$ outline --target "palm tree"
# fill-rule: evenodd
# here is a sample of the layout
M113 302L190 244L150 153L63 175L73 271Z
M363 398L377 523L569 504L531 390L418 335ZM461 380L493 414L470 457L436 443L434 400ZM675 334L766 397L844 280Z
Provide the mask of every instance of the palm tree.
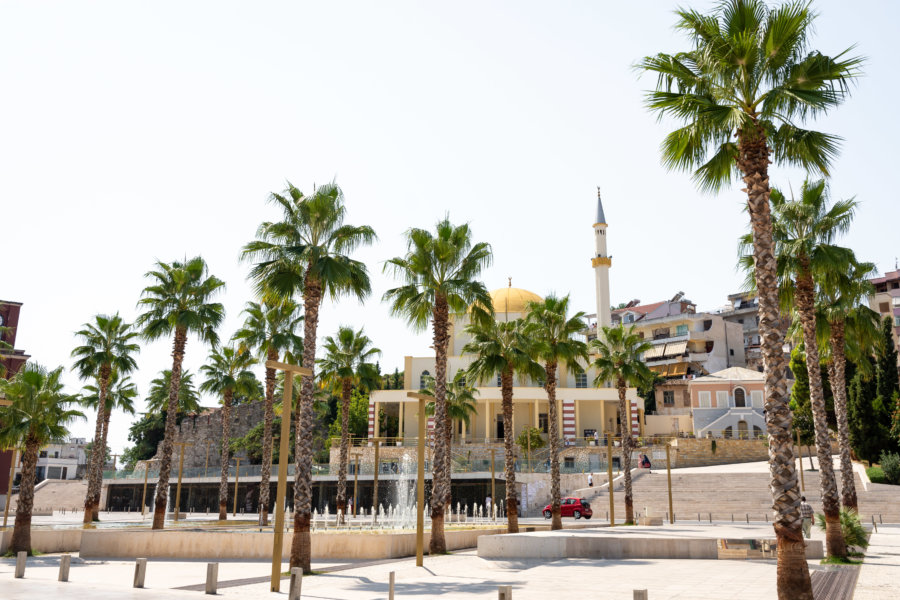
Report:
M802 327L810 389L810 401L813 417L819 463L823 509L828 527L826 531L826 543L828 555L834 557L846 557L846 549L840 524L840 503L833 467L818 348L815 299L816 293L815 278L850 269L854 257L852 251L832 244L833 238L849 229L856 204L854 200L839 201L829 208L828 195L825 180L803 182L799 200L789 200L776 188L771 191L773 235L776 246L777 270L781 280L781 300L784 311L795 310Z
M150 341L174 334L172 355L173 359L166 411L166 426L159 469L159 477L155 493L153 529L163 529L168 501L168 484L171 466L183 362L188 334L192 333L205 342L215 345L219 342L216 329L224 318L224 309L222 304L210 301L214 296L223 290L225 283L208 273L207 265L200 256L182 262L176 261L170 263L156 262L156 269L144 275L154 283L144 289L139 305L145 310L138 318L136 324L141 327L143 338Z
M62 366L50 372L38 364L27 364L9 381L0 379L0 391L11 404L3 409L3 419L0 423L0 447L24 447L21 479L14 528L9 548L13 554L22 551L32 554L30 532L38 454L41 447L55 439L61 439L68 435L67 425L77 418L85 418L81 412L68 408L79 399L65 392L61 380Z
M445 506L450 497L450 448L446 446L446 429L450 426L447 415L446 390L447 377L446 371L451 313L463 315L470 305L476 304L488 311L492 311L490 296L483 283L477 280L483 269L490 265L492 257L490 245L482 242L473 244L469 225L454 226L447 217L437 223L435 235L426 230L413 228L406 232L407 252L404 257L396 257L386 262L384 269L403 281L401 286L387 291L382 298L390 303L392 315L403 317L415 331L425 331L431 321L433 347L435 351L435 440L432 482L430 554L443 554L447 552L443 526Z
M278 361L283 353L289 353L297 348L302 348L303 343L302 338L295 333L303 318L297 304L289 299L277 298L271 294L258 302L248 302L245 312L247 316L243 326L235 335L235 339L245 346L256 350L262 359ZM276 370L267 367L265 378L265 401L261 476L259 497L260 511L260 525L268 524L268 509L270 502L270 477L273 449L274 398Z
M362 329L356 331L350 327L341 326L336 337L327 336L324 343L325 357L317 361L320 372L320 379L325 386L341 396L341 437L336 506L343 521L346 511L346 479L350 440L349 431L349 416L351 395L354 387L366 391L377 388L381 380L374 364L370 361L382 353L378 348L372 347L370 338L364 334Z
M262 295L273 293L281 297L288 297L297 292L302 292L304 308L303 366L314 371L317 328L321 304L325 296L335 299L344 295L354 296L361 301L370 294L371 286L367 269L363 263L350 258L349 254L359 246L370 244L377 238L372 227L345 225L346 211L342 190L335 182L316 188L311 196L306 196L289 182L284 194L272 194L269 199L283 210L282 221L261 223L257 231L257 239L244 247L243 259L256 261L250 275ZM302 567L305 573L310 573L311 538L310 532L312 488L311 483L312 462L314 375L302 379L300 400L295 421L296 429L295 456L296 460L294 534L292 540L291 567Z
M221 396L222 407L221 472L219 491L219 521L227 520L227 505L231 414L232 403L235 393L251 393L259 385L255 375L248 369L258 362L248 351L232 346L211 349L207 363L199 368L205 379L200 387L200 391Z
M656 90L647 93L648 108L662 117L674 117L685 124L667 136L661 147L664 162L670 169L693 170L698 187L711 192L725 189L739 174L745 183L753 235L762 347L766 382L766 418L769 437L771 486L779 562L777 587L780 600L811 600L812 592L801 529L800 496L792 457L791 416L788 404L777 289L778 283L769 202L769 162L802 167L825 174L838 150L840 140L836 136L801 128L804 122L840 105L848 94L849 85L858 75L862 60L843 53L830 57L808 48L815 15L807 2L793 1L770 9L764 0L722 0L708 15L686 9L677 10L679 28L691 39L689 51L644 57L637 67L658 75Z
M853 258L850 268L830 273L821 273L817 278L820 299L817 308L818 341L820 346L831 349L831 360L828 365L840 446L841 464L841 493L842 503L847 510L858 511L858 505L851 456L847 403L846 358L848 354L859 364L865 358L878 336L878 314L860 303L875 292L869 280L878 271L873 263L860 263Z
M535 356L544 363L544 387L548 396L548 406L550 449L552 530L562 529L560 505L559 440L560 434L558 408L556 396L557 381L557 372L561 369L564 376L567 369L577 373L583 371L579 363L588 359L587 344L574 337L587 328L583 312L578 312L572 316L568 317L569 295L559 298L551 294L545 298L543 302L531 302L528 306L528 314L526 318L527 334L534 342Z
M452 427L446 429L445 436L445 441L449 448L452 440L452 433L456 423L464 422L466 426L470 425L472 416L477 414L476 395L480 392L470 384L465 375L465 371L459 370L452 382L446 383L446 392L447 414ZM435 383L433 377L426 376L425 381L425 387L419 391L434 398ZM426 404L426 415L434 417L435 404L433 400Z
M133 371L137 366L134 356L140 349L133 339L139 334L117 314L111 315L96 315L92 323L85 323L82 329L75 333L81 344L72 351L71 356L76 359L73 367L82 379L96 379L99 388L98 412L90 464L88 470L88 488L85 499L83 523L88 524L98 519L98 507L94 504L95 498L99 500L102 483L102 472L106 449L103 439L106 399L113 371L123 375Z
M107 392L103 410L103 425L100 445L94 447L101 449L103 453L101 460L101 480L95 485L95 495L92 501L93 511L92 520L98 520L98 516L102 483L102 465L106 458L109 427L112 411L118 409L130 415L135 415L134 400L138 395L137 388L128 375L120 378L118 371L114 370L111 374L108 384ZM98 385L86 385L82 390L88 394L82 394L81 403L89 408L97 410L100 417L100 391L101 387L98 381Z
M632 484L631 475L631 457L634 448L630 415L626 393L627 387L639 387L652 377L650 370L640 358L653 346L634 332L634 325L627 329L622 325L615 327L603 327L602 334L590 344L591 353L596 354L593 364L597 371L597 375L593 383L598 388L606 382L614 382L618 391L619 407L619 417L622 441L622 456L624 483L625 524L634 524Z
M504 434L506 493L506 512L508 520L508 533L518 533L517 495L515 485L515 456L514 449L515 437L513 429L513 381L516 374L538 379L544 376L544 370L532 357L534 351L530 340L526 337L523 319L501 322L492 319L475 318L464 331L472 337L462 350L462 354L472 354L475 358L467 370L474 380L485 381L500 376Z
M146 413L164 413L167 409L169 392L171 388L171 370L164 369L151 381L147 398L145 399ZM179 417L200 411L200 396L193 382L193 373L186 368L181 374L179 385L178 402L176 411Z

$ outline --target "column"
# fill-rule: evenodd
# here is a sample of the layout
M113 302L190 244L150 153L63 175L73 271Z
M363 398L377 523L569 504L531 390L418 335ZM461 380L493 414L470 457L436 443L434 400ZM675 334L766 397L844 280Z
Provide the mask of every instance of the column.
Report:
M379 417L380 413L380 402L375 402L375 411L374 432L376 438L380 437L380 421Z
M605 433L607 427L606 418L606 413L605 408L606 402L605 400L601 402L601 426L598 430L602 438Z
M485 442L489 441L491 436L490 433L490 416L491 408L490 401L486 399L485 402Z
M534 404L534 408L533 425L536 429L539 425L539 400L535 398Z
M466 421L462 419L462 439L463 443L465 442L466 438L467 430Z
M583 432L581 427L580 416L580 403L578 399L574 399L575 413L575 437L579 438L583 436Z
M399 422L398 435L401 439L405 437L405 421L404 423L405 415L405 402L401 401L399 404Z

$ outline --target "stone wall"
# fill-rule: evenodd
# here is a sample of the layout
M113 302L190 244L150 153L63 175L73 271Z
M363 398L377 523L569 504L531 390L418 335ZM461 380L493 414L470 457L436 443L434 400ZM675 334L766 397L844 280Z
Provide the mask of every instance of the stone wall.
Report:
M185 448L184 461L184 468L202 468L206 465L207 445L209 448L209 467L221 467L220 457L222 433L222 408L214 408L201 414L186 416L176 430L176 442L185 442L192 445ZM246 404L241 404L233 407L231 413L232 420L230 438L243 437L248 431L264 420L264 402L253 402ZM173 458L173 467L177 469L179 448L175 447ZM246 460L246 453L240 452L234 455ZM154 458L160 458L161 443Z
M673 450L673 466L684 467L692 467L734 463L768 461L768 445L766 439L750 440L725 439L721 438L711 439L679 438L672 442ZM839 446L836 441L832 441L832 454L839 453ZM813 446L810 450L814 456L816 451ZM715 441L715 451L713 451L713 441ZM804 447L803 456L807 454ZM795 446L795 453L799 452Z

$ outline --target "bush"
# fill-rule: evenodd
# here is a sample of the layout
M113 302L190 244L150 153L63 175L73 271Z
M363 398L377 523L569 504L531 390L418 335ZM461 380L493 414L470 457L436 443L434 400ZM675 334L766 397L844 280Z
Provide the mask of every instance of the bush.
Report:
M884 473L881 468L882 467L874 466L866 469L867 476L872 483L887 483Z
M887 483L895 485L900 485L900 455L893 453L883 451L880 460L880 465Z
M850 547L857 547L865 550L869 545L867 533L861 523L857 513L851 510L841 509L840 514L840 522L843 536L849 552ZM823 532L826 528L825 514L817 513L816 517L818 526Z

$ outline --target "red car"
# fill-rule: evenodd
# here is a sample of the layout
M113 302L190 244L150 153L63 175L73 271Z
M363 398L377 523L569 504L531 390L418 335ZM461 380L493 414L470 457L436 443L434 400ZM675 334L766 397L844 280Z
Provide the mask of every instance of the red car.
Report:
M573 517L576 519L583 517L590 520L593 514L589 503L583 498L568 497L561 499L560 508L562 517ZM552 517L551 505L548 504L543 510L543 514L546 520Z

